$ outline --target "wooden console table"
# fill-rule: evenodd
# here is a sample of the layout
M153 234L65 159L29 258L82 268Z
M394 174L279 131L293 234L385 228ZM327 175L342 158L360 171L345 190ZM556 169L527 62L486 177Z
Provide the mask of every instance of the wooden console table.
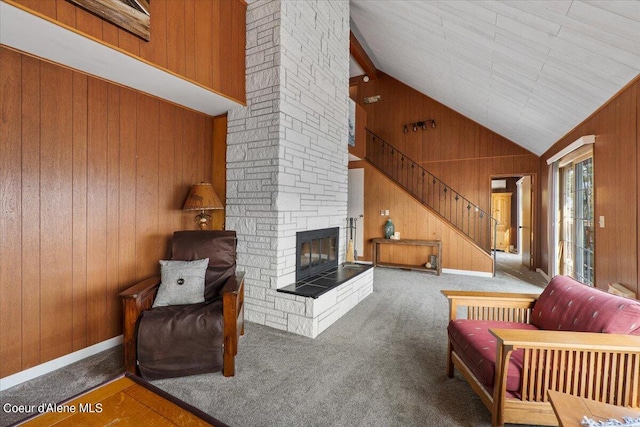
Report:
M437 240L432 240L392 239L377 238L372 240L373 246L373 265L377 266L393 268L409 269L423 271L428 271L440 275L442 270L442 248L441 241ZM413 265L397 263L381 263L379 259L380 252L379 247L381 245L404 245L434 247L436 247L437 264L437 268L428 268L424 265Z

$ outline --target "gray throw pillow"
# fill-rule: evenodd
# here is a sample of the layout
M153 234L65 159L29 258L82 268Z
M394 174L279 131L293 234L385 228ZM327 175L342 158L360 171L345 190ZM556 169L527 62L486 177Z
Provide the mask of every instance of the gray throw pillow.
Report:
M209 261L209 258L191 261L160 260L161 270L161 283L152 307L175 305L193 304L204 302L205 275Z

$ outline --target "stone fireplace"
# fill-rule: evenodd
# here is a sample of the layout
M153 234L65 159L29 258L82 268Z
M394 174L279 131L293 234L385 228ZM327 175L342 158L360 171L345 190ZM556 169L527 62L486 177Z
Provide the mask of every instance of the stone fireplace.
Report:
M345 257L345 227L347 215L348 173L349 35L349 2L261 0L247 2L247 74L246 85L247 107L229 111L227 125L227 158L226 228L238 232L238 270L245 270L245 320L311 337L315 337L372 291L373 268L355 275L340 265ZM325 245L321 239L315 255L312 244L307 266L300 267L310 275L298 281L297 233L323 229L337 229L335 244ZM334 266L324 272L315 269L330 263Z

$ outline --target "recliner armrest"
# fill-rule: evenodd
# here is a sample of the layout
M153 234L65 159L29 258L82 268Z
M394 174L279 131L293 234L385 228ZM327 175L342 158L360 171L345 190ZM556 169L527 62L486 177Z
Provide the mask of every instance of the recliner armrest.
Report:
M123 336L124 360L125 370L135 374L137 370L136 343L135 334L136 325L139 317L142 311L150 309L152 305L161 281L160 275L144 280L132 286L119 294L122 299L123 309Z
M233 376L235 373L235 364L234 360L237 350L239 336L244 334L244 272L237 272L236 276L229 278L222 289L221 293L223 304L224 332L224 357L223 376Z
M119 296L123 298L131 298L136 299L143 298L148 295L149 292L155 292L159 286L161 281L160 276L155 276L150 278L149 278L142 281L121 292Z
M241 289L244 283L244 272L237 272L235 276L228 278L220 292L222 294L231 294L229 293L237 294Z

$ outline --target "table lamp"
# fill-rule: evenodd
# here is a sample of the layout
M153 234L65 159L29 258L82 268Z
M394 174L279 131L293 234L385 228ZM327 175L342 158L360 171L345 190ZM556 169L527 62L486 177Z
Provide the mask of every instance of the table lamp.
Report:
M183 207L183 210L198 210L201 212L193 219L202 231L208 228L208 224L212 217L204 211L211 210L224 209L224 207L220 201L213 188L212 184L201 182L201 183L193 185Z

